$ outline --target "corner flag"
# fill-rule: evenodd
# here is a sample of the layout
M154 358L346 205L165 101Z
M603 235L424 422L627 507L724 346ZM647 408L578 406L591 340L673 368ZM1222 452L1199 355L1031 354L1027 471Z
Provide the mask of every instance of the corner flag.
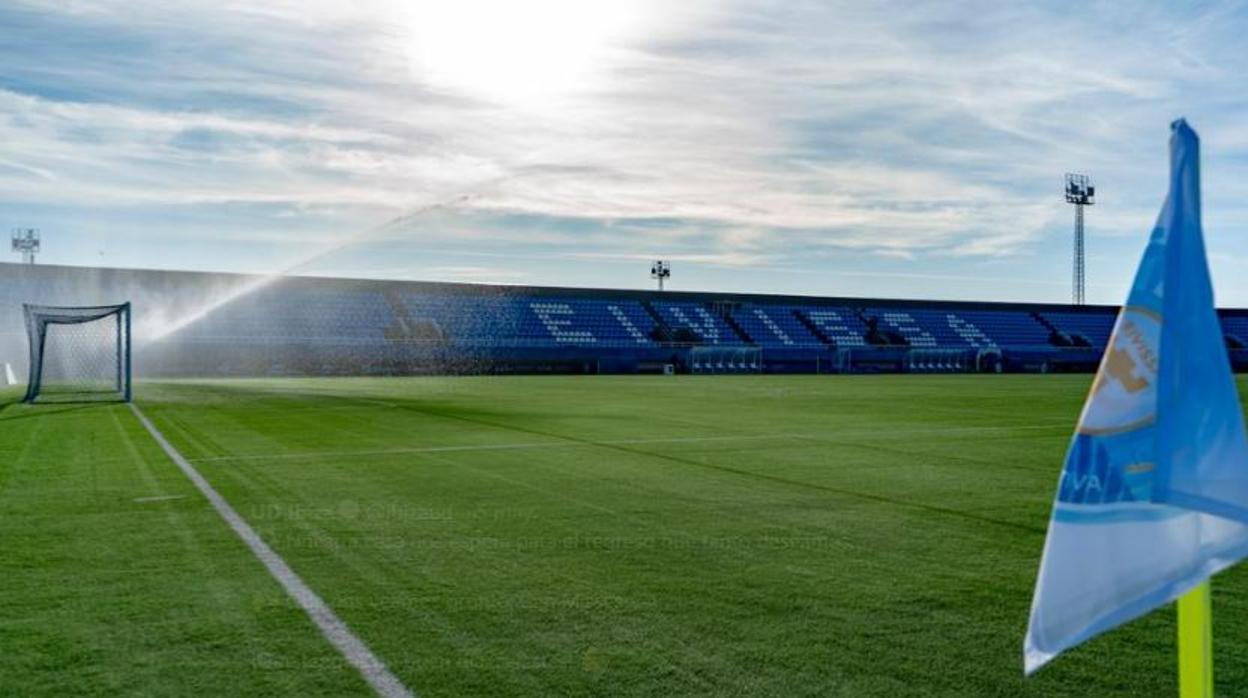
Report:
M1059 483L1035 591L1024 649L1025 672L1030 674L1063 651L1185 594L1219 571L1248 556L1248 450L1242 413L1214 304L1200 223L1199 140L1184 120L1172 123L1169 193L1145 251L1125 306L1120 312L1074 436Z

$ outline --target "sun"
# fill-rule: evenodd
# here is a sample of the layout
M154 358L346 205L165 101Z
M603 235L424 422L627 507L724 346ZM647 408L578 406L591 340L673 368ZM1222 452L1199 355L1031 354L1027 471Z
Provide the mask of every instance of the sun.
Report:
M600 86L609 54L637 28L641 12L640 4L620 1L602 3L580 0L447 0L440 2L422 2L408 7L408 22L412 32L411 57L418 79L432 86L513 105L536 105Z

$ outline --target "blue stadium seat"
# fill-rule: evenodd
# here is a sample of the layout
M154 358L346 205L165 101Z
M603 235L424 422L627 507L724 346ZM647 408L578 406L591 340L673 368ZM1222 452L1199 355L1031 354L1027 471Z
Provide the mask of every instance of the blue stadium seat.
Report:
M704 303L681 301L655 301L651 304L660 314L664 321L674 330L685 329L693 332L706 344L740 345L745 343L730 326Z
M866 327L853 309L837 306L803 306L795 309L838 347L845 348L862 347L866 346L865 336Z
M798 320L791 307L781 306L748 305L739 308L732 314L734 319L757 345L767 347L821 347L824 343Z
M373 291L303 290L293 292L279 284L258 290L238 301L228 304L185 328L179 335L189 342L228 342L259 345L320 344L345 345L367 345L384 343L384 330L394 322L394 315L381 293Z
M444 296L410 293L403 298L406 310L414 319L434 322L444 330L446 339L450 342L483 346L542 347L547 346L631 346L652 345L653 320L637 301L535 296Z
M1221 318L1223 333L1234 337L1242 343L1248 344L1248 316L1244 315L1223 315Z
M945 313L947 322L954 332L965 341L965 345L977 348L996 348L1008 346L1029 347L1045 347L1049 345L1048 338L1049 331L1027 310L951 310Z
M654 344L650 336L654 326L654 321L637 301L612 301L589 299L532 297L526 301L528 308L557 343L570 344L596 344L608 346L637 346Z
M935 348L939 346L954 346L963 344L952 330L935 317L939 314L920 310L867 308L862 313L869 318L874 317L880 319L880 329L893 331L905 338L910 346L921 348Z
M957 348L992 349L1007 345L1040 347L1048 345L1048 330L1025 310L976 310L925 308L891 308L877 307L864 310L866 316L880 318L880 329L895 332L905 338L911 346L919 348Z
M1088 312L1084 313L1066 312L1045 312L1040 314L1061 331L1069 335L1079 335L1087 339L1093 347L1103 347L1107 344L1117 316L1116 311L1108 312Z

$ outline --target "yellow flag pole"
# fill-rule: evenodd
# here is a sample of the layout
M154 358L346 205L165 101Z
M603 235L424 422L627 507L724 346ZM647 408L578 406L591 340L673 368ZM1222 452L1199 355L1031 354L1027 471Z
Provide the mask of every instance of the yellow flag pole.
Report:
M1178 620L1179 698L1213 698L1212 644L1210 586L1208 579L1177 600Z

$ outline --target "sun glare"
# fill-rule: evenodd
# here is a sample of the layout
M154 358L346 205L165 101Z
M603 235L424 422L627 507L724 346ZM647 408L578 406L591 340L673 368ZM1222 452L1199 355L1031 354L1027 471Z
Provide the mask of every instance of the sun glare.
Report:
M603 79L604 64L612 48L619 45L637 26L641 12L637 3L621 2L598 3L581 0L459 0L418 3L409 11L413 36L412 60L419 79L437 87L515 105L537 105L577 91L592 89Z

